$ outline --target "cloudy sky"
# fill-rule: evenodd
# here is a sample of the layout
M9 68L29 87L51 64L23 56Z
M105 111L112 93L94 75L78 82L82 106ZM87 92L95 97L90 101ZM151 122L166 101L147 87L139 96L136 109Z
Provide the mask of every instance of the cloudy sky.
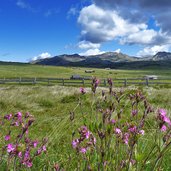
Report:
M120 52L135 56L142 56L153 55L159 51L171 51L171 0L61 0L0 0L0 60L26 62L31 59L46 58L56 55L78 53L82 55L90 55L102 53L108 51L113 51Z

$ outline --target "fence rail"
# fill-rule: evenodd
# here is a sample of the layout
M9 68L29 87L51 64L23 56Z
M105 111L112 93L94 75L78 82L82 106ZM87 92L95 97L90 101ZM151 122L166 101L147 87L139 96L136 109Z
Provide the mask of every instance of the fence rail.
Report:
M38 84L49 85L53 85L55 84L64 86L67 85L76 85L80 86L91 85L91 80L82 79L78 80L73 79L61 78L28 78L21 77L17 78L0 78L0 84L31 84L33 85ZM125 86L125 87L131 85L147 85L145 86L154 85L171 85L171 79L159 79L155 80L138 78L130 78L124 79L118 78L120 79L113 79L113 83L116 85ZM100 79L100 86L107 86L107 79Z

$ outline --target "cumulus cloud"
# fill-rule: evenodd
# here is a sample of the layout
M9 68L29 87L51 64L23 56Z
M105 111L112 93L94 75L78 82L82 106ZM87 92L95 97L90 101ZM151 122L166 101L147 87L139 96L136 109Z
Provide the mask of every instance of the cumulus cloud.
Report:
M169 32L171 33L170 29L171 23L167 21L170 17L171 13L170 9L171 7L171 1L169 0L137 0L139 1L131 0L114 0L116 1L110 0L94 0L94 3L98 6L103 8L112 9L117 9L118 12L119 10L120 15L126 19L138 22L138 20L141 21L147 22L149 16L155 16L156 21L160 24L161 27L164 32Z
M82 56L88 56L93 55L97 55L105 53L105 51L101 51L97 48L95 49L89 49L86 51L82 53L79 54Z
M82 41L78 43L78 47L81 49L95 49L100 48L100 44L98 43L92 43L88 41Z
M121 49L117 49L113 52L120 53L121 53Z
M160 45L162 46L158 45L154 45L156 46L146 47L142 50L137 53L138 56L145 56L154 55L158 52L165 51L169 51L169 47L171 46L167 45Z
M137 32L144 29L147 29L147 25L143 23L133 24L125 20L121 17L120 17L116 11L105 10L93 4L87 7L85 7L81 10L80 15L78 19L78 23L82 26L82 33L81 31L82 38L93 43L101 43L107 41L113 40L115 38ZM130 28L132 29L127 29Z
M169 22L171 14L170 8L171 6L171 0L141 0L137 1L133 0L93 0L91 5L85 7L81 10L78 18L78 22L80 25L82 30L81 33L81 42L89 42L96 45L96 43L99 47L95 48L99 50L101 43L113 40L117 41L121 44L126 44L131 45L136 44L146 46L137 54L145 55L150 53L153 54L159 49L158 51L165 50L169 50L168 45L170 46L171 42L171 22ZM155 27L151 27L149 22L150 22L151 17L154 22ZM82 44L84 48L84 43L82 43Z
M39 54L39 55L32 58L31 61L35 61L36 60L50 58L51 56L51 54L47 52L46 52Z

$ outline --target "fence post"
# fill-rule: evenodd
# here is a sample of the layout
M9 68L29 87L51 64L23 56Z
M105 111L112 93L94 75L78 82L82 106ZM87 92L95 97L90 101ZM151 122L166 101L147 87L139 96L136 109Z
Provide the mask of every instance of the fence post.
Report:
M36 76L34 79L34 83L35 85L37 81L36 80Z
M84 79L83 77L82 81L83 87L85 84Z
M4 78L4 81L3 81L5 85L5 76Z
M147 77L146 79L146 86L150 85L149 84L149 81Z
M124 82L124 86L127 87L127 79L125 79Z
M48 87L50 85L50 81L48 77Z
M106 88L106 79L104 79L104 85Z
M21 76L19 79L19 84L21 84Z
M64 77L62 80L62 84L64 87Z

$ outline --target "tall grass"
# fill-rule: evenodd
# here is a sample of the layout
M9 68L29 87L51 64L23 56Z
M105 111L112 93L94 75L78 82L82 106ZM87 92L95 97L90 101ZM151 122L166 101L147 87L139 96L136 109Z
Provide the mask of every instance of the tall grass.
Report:
M34 162L32 169L36 171L45 168L45 170L52 170L54 164L58 163L60 167L66 170L73 170L77 167L78 161L82 158L80 158L72 147L71 143L72 141L72 135L79 136L77 131L80 126L85 124L85 120L81 118L84 116L87 117L87 122L93 119L96 109L97 108L93 107L91 102L92 96L90 88L85 90L87 93L82 97L78 88L57 86L45 87L47 86L9 86L7 87L1 87L4 89L0 89L0 111L1 115L12 113L17 113L15 112L20 111L24 113L28 111L35 117L35 121L30 131L32 138L38 138L48 137L47 153L36 159ZM142 88L143 93L145 94L151 104L156 108L160 107L167 109L169 114L171 110L170 106L171 102L170 98L171 90L167 89L164 88L159 90L154 88L146 89L148 88ZM153 122L153 117L150 117L147 123L149 130L145 130L149 133L143 137L139 147L139 152L149 152L149 147L150 141L152 141L154 137ZM165 158L164 158L162 167L165 169L170 169L168 164L170 159L170 152L169 150ZM98 106L101 99L101 88L99 88L96 93L96 97L94 100L93 105ZM75 116L73 123L70 120L70 111L71 113L74 108ZM128 93L132 91L135 92L137 88L136 87L130 88L129 87L124 90ZM79 102L80 98L81 97L82 108L79 106L75 108ZM117 88L113 90L119 93L120 89ZM104 109L108 105L107 103L103 105ZM130 112L126 106L125 110ZM150 170L150 166L146 168ZM139 158L143 157L140 154ZM106 88L102 90L107 91Z

